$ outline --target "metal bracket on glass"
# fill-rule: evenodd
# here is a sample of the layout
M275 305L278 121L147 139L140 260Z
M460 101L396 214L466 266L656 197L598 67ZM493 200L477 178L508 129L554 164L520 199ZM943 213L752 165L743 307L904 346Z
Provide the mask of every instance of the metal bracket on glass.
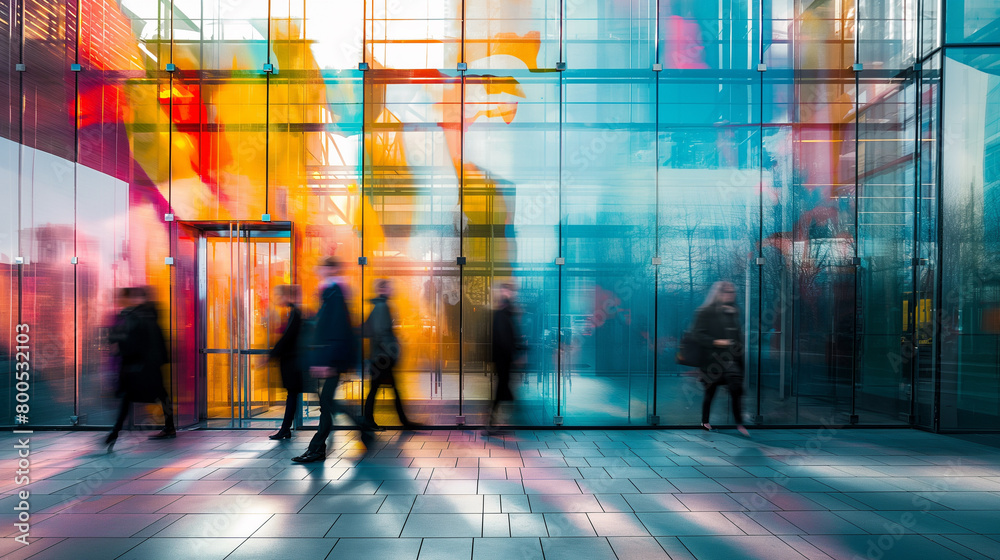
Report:
M463 62L459 62L457 65L457 71L467 71L468 67L467 63Z
M659 425L660 419L661 418L657 415L649 415L647 419L649 425L650 425L654 426Z
M757 71L760 72L766 72L767 70L767 65L764 63L759 63L757 66Z
M168 72L173 72L177 70L176 64L172 63L167 63L164 69Z
M568 68L566 62L560 61L561 62L556 62L556 70L559 71L564 71Z
M555 263L558 267L559 266L565 265L565 258L561 257L559 257L555 259Z
M554 416L553 419L554 425L560 426L563 425L563 417L561 416Z
M360 266L364 266L368 264L367 257L361 256L362 257L358 257L358 263Z
M456 262L458 266L462 266L466 265L467 261L467 260L465 256L461 256L457 257Z
M457 425L464 425L466 421L466 417L464 415L462 416L457 416L455 417L455 421Z
M862 265L862 261L861 257L856 256L851 258L851 262L850 264L854 266L860 266Z
M70 263L74 265L78 264L78 257L75 257L75 256L71 258Z
M659 257L653 257L651 263L654 266L658 266L662 265L662 259Z
M913 71L921 71L922 69L922 64L919 62L917 62L913 64Z
M174 214L170 213L168 213L164 215L164 221L169 222L174 221Z
M912 265L915 266L924 266L928 264L928 260L925 258L913 258L912 261Z
M26 71L26 65L22 63L19 63L15 65L15 70L19 72L22 72Z
M855 425L859 423L859 416L856 414L850 415L849 422L851 425Z
M856 63L852 65L852 70L855 72L859 72L863 71L863 64L861 63Z
M71 64L71 71L75 72L79 72L82 71L82 67L80 64L74 63L75 64Z
M165 257L165 265L171 266L174 265L174 261L173 257Z
M19 257L15 257L14 264L21 265L26 264L25 261L24 257L18 256Z
M764 420L762 415L758 414L754 414L756 415L751 415L751 421L755 424L762 424Z
M364 62L360 62L358 65L358 70L362 71L366 71L370 68L368 63Z
M275 73L275 68L273 64L269 63L265 63L263 66L263 72L268 73Z
M658 72L662 71L662 64L658 63L654 63L652 69L654 72Z
M264 214L262 214L261 219L262 222L270 222L271 220L271 215L268 213Z
M756 265L761 266L765 264L766 263L766 259L763 257L757 257L755 263L756 261Z

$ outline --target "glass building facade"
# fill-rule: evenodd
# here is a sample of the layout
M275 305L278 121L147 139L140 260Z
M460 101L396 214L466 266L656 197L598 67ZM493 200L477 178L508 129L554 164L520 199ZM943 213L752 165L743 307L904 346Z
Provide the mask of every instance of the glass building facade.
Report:
M736 284L746 345L747 421L761 425L898 425L943 430L1000 430L1000 5L994 0L86 0L0 0L0 377L0 425L17 425L17 382L30 371L30 424L37 426L108 426L115 419L115 367L106 340L118 286L149 285L156 293L173 360L165 373L181 425L274 426L284 399L276 368L261 359L284 321L272 300L276 284L301 283L306 307L316 309L317 258L333 254L349 262L349 302L357 323L366 315L374 279L391 277L402 353L400 389L417 420L436 425L481 424L495 388L490 363L491 311L497 282L514 282L528 351L516 381L515 424L539 426L689 426L699 423L701 386L674 358L680 336L715 280ZM368 386L361 366L341 395L356 404ZM314 395L306 400L303 423L316 423ZM712 422L732 423L720 402Z

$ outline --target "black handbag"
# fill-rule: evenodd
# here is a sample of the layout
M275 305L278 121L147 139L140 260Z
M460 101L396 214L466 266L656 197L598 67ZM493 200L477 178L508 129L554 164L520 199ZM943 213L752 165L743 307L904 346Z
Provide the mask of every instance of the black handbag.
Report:
M702 345L698 343L691 331L685 331L682 335L676 356L676 360L678 364L687 366L700 368L704 366L707 360L707 354L706 350Z

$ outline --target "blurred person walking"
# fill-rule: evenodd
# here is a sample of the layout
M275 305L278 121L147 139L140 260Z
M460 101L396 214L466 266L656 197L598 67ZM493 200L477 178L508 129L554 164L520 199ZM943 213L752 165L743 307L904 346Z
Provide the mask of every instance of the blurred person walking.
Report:
M119 294L123 307L110 333L109 340L119 358L118 393L122 399L117 419L111 432L104 441L111 452L133 403L144 403L161 402L164 418L164 428L149 439L164 439L176 437L172 407L168 393L163 383L162 366L169 363L169 354L163 334L158 322L158 312L147 287L134 287L121 289Z
M356 356L356 341L345 298L344 287L345 283L341 276L344 266L342 262L333 257L326 257L318 268L322 301L321 306L316 316L310 341L310 375L323 382L319 393L320 407L319 426L305 453L292 459L293 462L304 463L323 461L326 457L326 441L333 428L333 416L339 411L351 416L334 398L341 373L354 367ZM361 440L367 450L375 440L370 430L365 430L361 422L356 421L361 432Z
M269 359L278 359L282 383L287 393L283 420L278 432L268 437L272 440L291 439L291 428L297 412L303 388L303 384L299 340L302 328L302 315L299 307L301 291L299 285L281 285L277 287L278 304L288 308L288 318L280 337L269 353Z
M697 310L692 334L696 342L705 349L706 359L699 369L705 388L702 410L702 427L709 431L713 429L709 421L711 405L717 390L720 386L726 386L730 394L732 405L732 412L739 432L749 438L749 433L743 424L742 409L742 400L744 377L743 354L744 356L743 337L739 321L739 311L735 303L735 287L731 282L719 281L713 284L705 301Z
M494 428L499 418L498 414L501 403L514 401L514 396L511 387L511 371L521 349L521 340L516 318L519 312L513 301L515 289L513 283L506 282L500 284L496 308L493 313L492 330L492 360L497 380L497 387L486 428L486 433L495 433Z
M374 305L362 328L363 337L370 339L370 355L371 387L364 405L364 421L367 429L378 429L374 419L374 407L378 388L387 387L393 389L395 409L403 428L411 429L420 426L408 419L403 408L400 392L394 376L394 368L400 358L400 344L393 330L393 318L388 302L392 294L392 285L389 279L380 279L375 282L376 297L369 301Z

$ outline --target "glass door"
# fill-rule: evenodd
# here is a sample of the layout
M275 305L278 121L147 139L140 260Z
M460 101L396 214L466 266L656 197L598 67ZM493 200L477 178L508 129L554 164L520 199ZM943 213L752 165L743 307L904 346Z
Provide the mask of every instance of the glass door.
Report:
M290 223L238 222L203 224L199 255L202 310L201 332L205 395L205 418L214 426L250 427L255 422L270 424L281 419L285 397L277 364L268 363L267 356L286 318L272 301L275 286L292 283L291 228Z

